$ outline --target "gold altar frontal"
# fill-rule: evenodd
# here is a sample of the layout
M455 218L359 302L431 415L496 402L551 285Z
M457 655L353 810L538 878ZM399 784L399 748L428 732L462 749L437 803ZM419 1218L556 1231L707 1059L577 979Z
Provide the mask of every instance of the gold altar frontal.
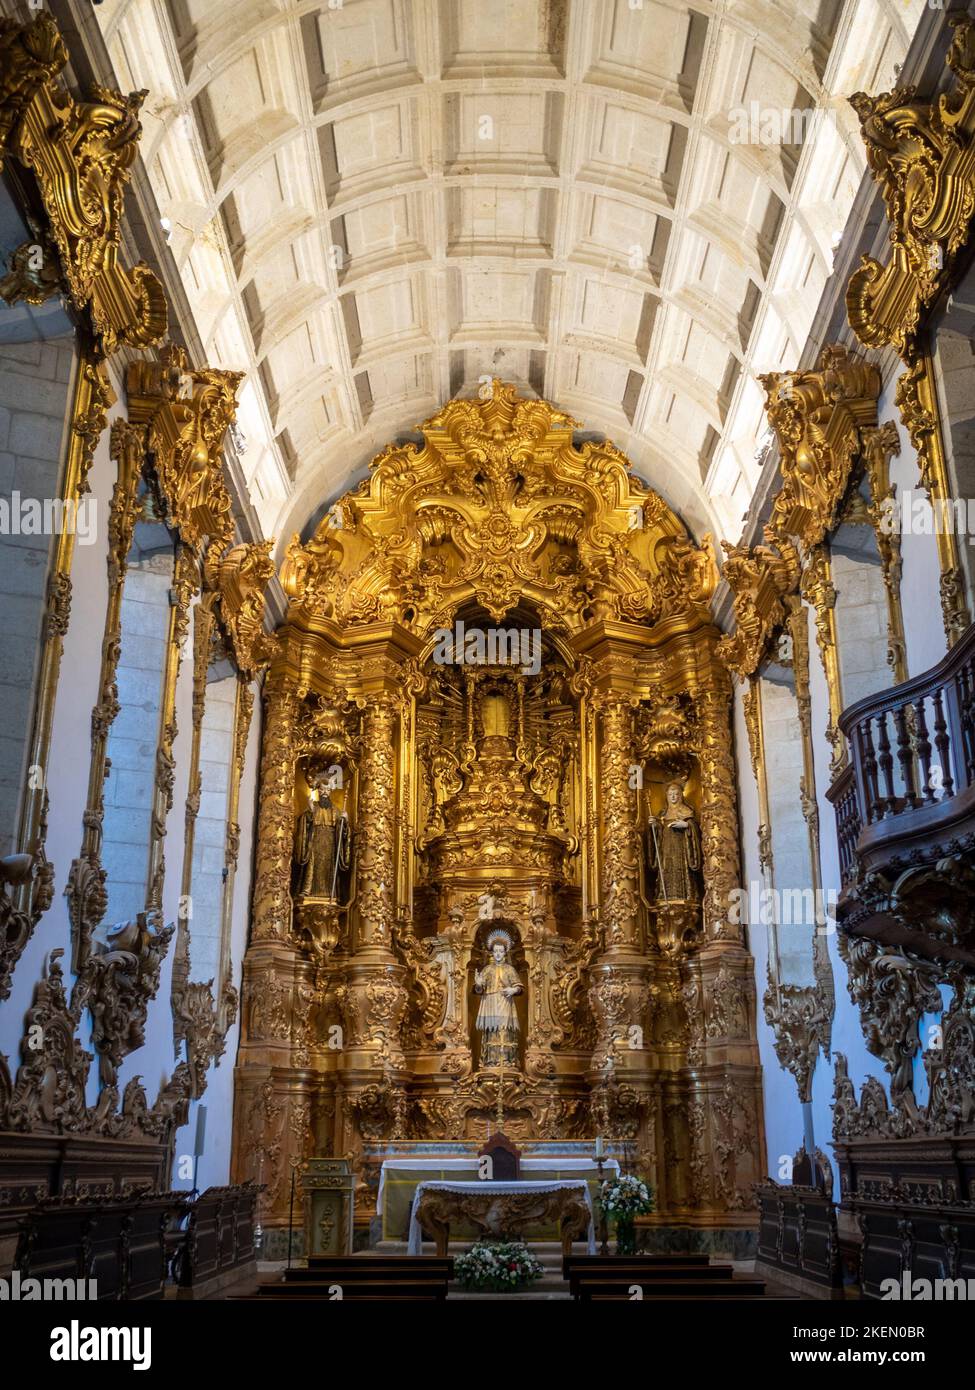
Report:
M253 927L244 965L242 1027L235 1086L234 1178L263 1184L261 1222L270 1237L287 1226L290 1173L314 1153L348 1156L354 1171L357 1238L376 1227L377 1145L476 1144L503 1110L505 1131L520 1145L543 1140L570 1147L603 1134L656 1191L656 1221L718 1226L755 1223L752 1184L761 1177L764 1146L752 962L730 903L739 883L738 828L730 729L731 688L708 607L717 575L709 540L697 546L666 503L630 472L627 460L611 443L579 439L575 421L498 381L477 400L453 400L422 426L422 442L391 445L375 459L368 478L332 508L310 540L292 539L280 576L290 603L266 683ZM311 892L330 869L331 897ZM328 793L332 812L308 813Z

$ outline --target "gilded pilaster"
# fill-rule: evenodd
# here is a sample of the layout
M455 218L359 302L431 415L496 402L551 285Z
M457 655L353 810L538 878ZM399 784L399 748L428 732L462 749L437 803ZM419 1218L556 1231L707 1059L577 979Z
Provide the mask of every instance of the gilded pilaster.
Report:
M869 491L868 515L875 533L883 578L888 616L888 648L887 659L896 685L908 680L901 594L902 559L899 528L896 523L896 490L890 479L890 458L899 453L899 437L895 423L889 419L875 429L865 432L864 443L866 474Z
M971 617L965 597L965 587L956 534L949 522L951 495L935 384L933 363L929 352L908 361L898 381L895 400L916 452L921 486L927 493L933 508L935 533L941 574L939 591L947 644L951 647L970 624Z
M826 735L832 750L830 770L833 779L843 770L848 760L846 741L839 726L839 719L843 709L835 618L836 590L832 580L832 570L828 546L824 543L816 546L810 553L801 579L801 595L813 609L817 642L827 686L830 712Z

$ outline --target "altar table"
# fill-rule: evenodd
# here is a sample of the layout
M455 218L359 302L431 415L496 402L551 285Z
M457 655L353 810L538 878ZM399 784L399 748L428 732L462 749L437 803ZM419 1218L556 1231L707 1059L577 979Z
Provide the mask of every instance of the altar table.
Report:
M477 1179L478 1159L475 1154L463 1156L436 1156L406 1155L384 1158L380 1172L376 1211L382 1222L382 1239L401 1239L407 1234L416 1187L421 1182L441 1178L447 1180ZM521 1157L520 1168L525 1179L540 1181L554 1181L566 1178L587 1180L591 1197L597 1197L598 1167L590 1156L562 1156L552 1155ZM619 1173L619 1164L614 1158L603 1162L603 1176L609 1180Z
M420 1182L412 1202L408 1247L409 1255L421 1255L423 1234L436 1240L437 1255L447 1255L451 1223L470 1222L485 1236L519 1233L527 1225L558 1221L564 1256L570 1254L573 1241L586 1237L589 1255L596 1252L592 1202L586 1180L533 1181L522 1179L510 1181L453 1181L437 1180Z

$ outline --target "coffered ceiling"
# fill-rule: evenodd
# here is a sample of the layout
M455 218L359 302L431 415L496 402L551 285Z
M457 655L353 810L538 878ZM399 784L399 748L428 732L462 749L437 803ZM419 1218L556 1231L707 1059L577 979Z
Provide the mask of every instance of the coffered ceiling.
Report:
M848 94L890 87L925 0L366 0L108 0L96 10L121 87L147 89L142 154L210 363L246 370L240 422L243 469L265 530L284 538L362 476L373 453L457 394L470 394L493 374L518 382L614 440L693 526L736 538L758 471L763 419L757 372L795 367L865 163Z

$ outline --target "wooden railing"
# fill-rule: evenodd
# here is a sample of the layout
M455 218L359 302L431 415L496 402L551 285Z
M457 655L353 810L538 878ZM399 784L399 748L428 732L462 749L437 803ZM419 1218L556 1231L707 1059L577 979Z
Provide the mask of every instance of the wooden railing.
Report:
M943 850L945 843L958 835L968 820L975 820L975 625L971 626L940 664L926 673L862 700L842 713L839 723L850 747L850 765L835 781L828 794L836 814L841 876L846 888L859 872L910 859L914 862Z

